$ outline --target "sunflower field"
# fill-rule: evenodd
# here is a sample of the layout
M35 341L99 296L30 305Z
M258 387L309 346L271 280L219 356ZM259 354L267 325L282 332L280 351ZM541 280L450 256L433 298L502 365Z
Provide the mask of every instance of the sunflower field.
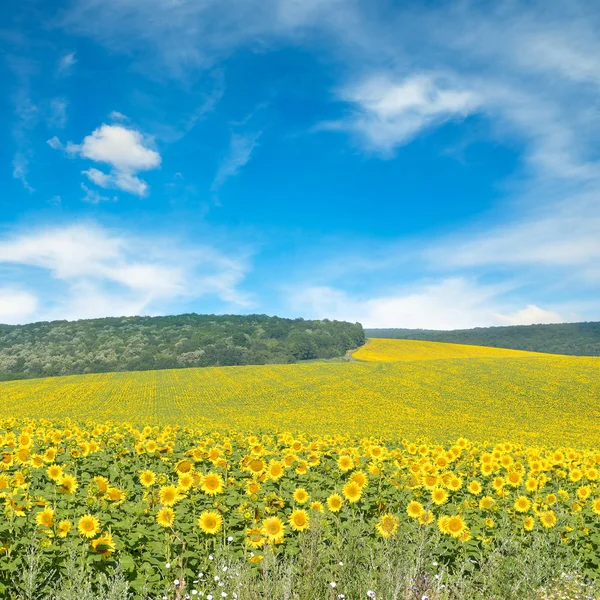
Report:
M11 382L0 385L5 417L0 423L0 503L0 598L83 598L84 579L72 596L51 593L53 579L85 573L106 579L119 576L128 591L118 599L248 598L333 599L386 598L445 600L464 598L559 598L546 590L561 568L574 568L588 597L600 570L600 464L597 359L537 356L429 359L420 361L333 363L109 374ZM565 574L556 585L580 585ZM94 589L89 598L118 598ZM515 571L524 574L517 586L513 580ZM267 585L284 586L267 593Z

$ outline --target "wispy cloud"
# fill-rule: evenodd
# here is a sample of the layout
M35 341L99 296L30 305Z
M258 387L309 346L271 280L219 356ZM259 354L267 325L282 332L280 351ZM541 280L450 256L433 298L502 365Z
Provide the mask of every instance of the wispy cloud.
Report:
M416 282L389 295L359 297L335 288L321 287L294 289L291 298L291 307L302 315L321 318L333 318L360 322L367 327L389 327L439 329L468 328L493 324L522 324L560 322L567 318L552 311L533 306L503 314L507 310L511 310L511 303L500 296L508 290L506 285L483 285L474 280L458 277L432 282Z
M240 307L251 306L251 301L238 288L249 268L245 258L227 255L208 245L193 245L177 239L160 240L105 228L95 224L81 223L72 225L17 232L0 240L0 265L11 265L20 271L23 280L31 269L36 269L36 287L27 290L4 292L0 297L0 318L29 319L35 313L35 318L81 318L169 311L169 307L178 302L213 297ZM49 286L52 280L58 287L54 302L36 304L32 299L39 295L44 285ZM29 309L19 313L15 307L20 294L26 294L30 300L22 304Z
M463 119L477 110L481 101L477 93L471 90L463 89L441 76L428 73L418 73L397 81L388 74L372 76L357 84L350 85L341 91L340 98L354 107L353 113L343 120L321 124L321 128L347 131L358 134L368 148L390 155L394 149L407 143L426 130L440 125L447 121Z
M228 152L225 158L221 162L211 186L211 191L217 192L226 180L236 175L242 167L248 163L257 144L262 132L257 133L243 134L232 133Z
M64 76L68 74L77 61L75 52L70 52L65 54L60 58L57 69L59 74Z

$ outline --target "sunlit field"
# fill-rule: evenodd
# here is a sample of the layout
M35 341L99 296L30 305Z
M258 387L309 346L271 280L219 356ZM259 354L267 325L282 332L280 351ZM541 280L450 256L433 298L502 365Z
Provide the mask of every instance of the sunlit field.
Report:
M375 338L370 340L351 355L356 359L363 361L391 362L400 361L410 361L463 358L485 358L530 357L557 356L555 355L508 349L460 344L432 342L417 340L410 340Z
M471 347L461 347L467 357L455 358L455 347L387 340L370 350L396 362L354 362L195 369L91 375L0 383L2 401L0 495L4 503L4 520L0 525L0 597L29 597L22 590L46 590L51 598L94 598L258 598L335 599L383 598L444 600L558 598L551 589L571 587L590 594L599 564L600 530L599 359L526 354L479 357ZM59 592L45 576L53 571Z

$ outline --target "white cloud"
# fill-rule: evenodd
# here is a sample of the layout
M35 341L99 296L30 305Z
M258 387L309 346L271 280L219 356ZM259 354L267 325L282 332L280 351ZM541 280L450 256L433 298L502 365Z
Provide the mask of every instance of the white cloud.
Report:
M229 150L228 154L220 164L211 187L211 191L217 191L227 179L236 175L241 168L247 164L251 157L252 153L257 145L261 133L243 135L234 133L231 137Z
M119 199L115 196L111 198L107 196L104 196L96 190L88 188L84 183L81 183L81 189L83 190L84 194L82 201L91 204L98 204L104 202L115 202Z
M151 140L143 136L139 131L119 125L110 125L104 124L85 137L81 144L67 143L65 150L70 156L77 156L110 165L113 169L108 173L92 168L83 172L90 180L101 187L109 189L119 189L140 196L146 195L149 186L137 176L138 172L158 168L161 163L161 158L158 152L151 148ZM54 149L62 149L63 145L56 136L46 142Z
M28 292L16 290L8 288L0 288L0 324L12 324L22 322L30 317L35 311L38 305L37 298Z
M81 145L68 143L66 148L69 153L76 154L94 161L107 163L118 170L134 172L157 168L161 162L160 154L147 146L148 140L138 131L118 125L108 125L104 124L85 137Z
M353 296L341 290L327 287L314 287L303 290L295 290L291 301L294 308L305 314L319 318L332 318L360 322L366 327L389 327L445 329L467 328L488 325L494 322L495 302L500 288L493 286L483 286L462 278L450 278L441 281L414 285L393 295L379 296L363 299Z
M66 110L68 105L67 101L63 98L54 98L50 103L47 120L50 127L56 127L61 128L65 127L67 120Z
M51 137L46 143L53 149L57 150L59 149L63 149L63 145L59 138L56 136Z
M126 121L128 120L127 116L122 113L118 111L112 111L110 114L110 118L113 120L122 121Z
M35 313L36 318L82 318L112 315L167 312L179 302L212 297L241 308L252 305L247 296L237 290L248 269L245 259L231 257L207 245L190 246L178 240L134 236L87 223L19 233L0 241L0 264L13 265L12 273L17 268L23 280L35 280L42 290L46 286L58 286L58 291L53 292L54 302L43 305ZM14 320L26 320L28 315L15 315Z
M527 307L513 313L504 315L500 314L495 315L499 323L509 325L525 325L536 324L563 323L568 319L555 312L543 309L535 305L528 305Z
M59 61L58 68L58 72L63 75L67 74L76 63L77 62L76 57L76 52L71 52L63 55Z
M387 153L397 147L407 143L421 132L450 120L461 120L478 109L481 100L475 92L457 87L454 83L440 76L424 73L420 73L396 81L388 75L378 75L347 87L341 93L341 98L355 107L353 115L346 120L322 125L326 128L350 130L362 137L369 148Z
M508 289L506 285L483 285L473 280L456 277L426 283L418 282L394 294L362 298L334 288L319 286L293 290L290 299L291 306L302 314L318 318L331 318L361 322L366 328L408 328L448 330L488 326L563 322L577 320L578 314L569 311L569 318L532 304L523 309L510 311L515 301L509 302L501 297Z

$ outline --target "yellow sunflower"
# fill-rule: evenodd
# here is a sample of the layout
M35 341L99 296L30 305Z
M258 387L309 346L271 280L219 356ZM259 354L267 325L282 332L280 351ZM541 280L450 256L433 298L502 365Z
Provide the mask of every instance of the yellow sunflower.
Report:
M376 531L383 537L388 539L394 536L398 528L399 524L399 519L394 514L386 513L381 516L376 525Z
M269 517L263 521L263 526L262 530L266 537L269 542L274 543L280 543L283 541L285 529L284 523L282 521L279 517Z
M169 507L164 507L157 512L156 519L157 523L163 527L167 528L172 526L174 522L175 512Z
M219 512L213 511L203 511L200 515L197 522L200 529L206 534L213 535L217 533L221 530L223 521L222 517Z
M202 491L209 495L215 495L223 493L224 485L223 479L219 474L215 473L209 473L203 477L201 487Z
M100 527L98 518L90 514L86 514L79 519L77 527L80 534L86 537L91 538L95 536L98 532Z
M342 494L347 501L351 503L356 503L361 499L362 495L362 488L356 481L350 481L345 484L342 490Z
M333 494L328 497L326 502L328 510L333 513L337 513L341 510L343 503L342 497L338 494Z
M310 528L310 518L308 514L305 510L299 509L295 509L291 514L289 518L289 523L292 530L297 531L303 531Z

